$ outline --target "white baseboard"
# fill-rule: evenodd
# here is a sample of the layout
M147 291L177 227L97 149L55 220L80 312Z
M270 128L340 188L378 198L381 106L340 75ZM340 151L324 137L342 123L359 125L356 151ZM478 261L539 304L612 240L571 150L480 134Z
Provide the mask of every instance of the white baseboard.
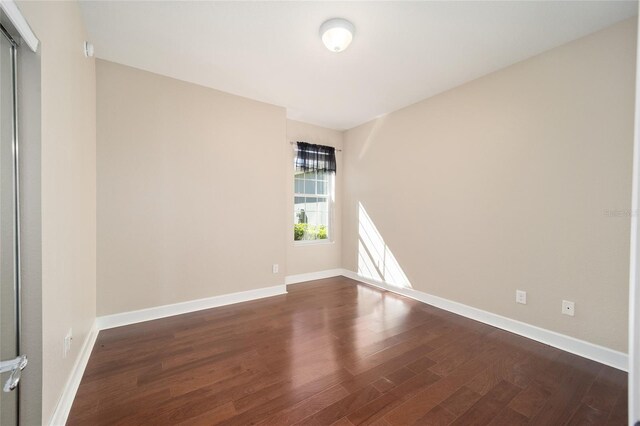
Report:
M94 323L87 336L75 362L70 375L65 385L61 396L57 404L49 424L52 426L61 426L65 425L71 409L75 397L98 335L98 329L95 323Z
M512 319L453 301L416 290L395 287L383 282L366 278L352 271L344 269L342 275L346 277L372 285L428 304L489 325L526 337L557 348L601 363L624 371L628 371L628 355L605 347Z
M275 286L262 288L189 301L139 310L109 315L99 317L96 319L98 330L102 330L172 316L216 307L254 300L257 299L279 295L286 293L286 285Z
M334 277L343 275L343 269L329 269L331 270L326 270L308 273L294 275L290 275L285 277L285 285L289 285L304 282L322 279Z
M290 284L332 277L340 275L396 293L460 315L543 343L624 371L628 370L628 358L627 354L552 331L528 324L456 302L415 290L397 288L383 282L366 278L346 269L336 269L285 277L285 283ZM221 306L243 302L286 293L286 285L274 286L191 301L99 317L90 331L80 351L49 424L53 426L63 426L66 422L99 331L111 328Z

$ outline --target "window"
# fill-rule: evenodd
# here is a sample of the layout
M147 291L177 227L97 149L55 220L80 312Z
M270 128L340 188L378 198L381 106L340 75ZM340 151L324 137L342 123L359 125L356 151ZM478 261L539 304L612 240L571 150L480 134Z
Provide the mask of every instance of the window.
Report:
M294 241L328 240L330 236L330 227L331 205L333 194L333 187L335 168L335 152L334 148L298 142L298 149L295 162L294 187Z
M319 240L328 238L329 226L329 209L330 199L329 195L330 181L330 174L325 172L297 172L295 176L294 217L294 240L298 241L303 240Z

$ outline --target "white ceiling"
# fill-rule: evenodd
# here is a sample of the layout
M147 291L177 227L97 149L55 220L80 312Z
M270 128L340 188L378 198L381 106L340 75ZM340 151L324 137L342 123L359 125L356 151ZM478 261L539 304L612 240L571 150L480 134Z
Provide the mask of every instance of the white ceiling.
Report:
M198 2L84 1L81 5L88 32L96 50L97 57L285 107L290 118L340 130L350 128L531 56L603 28L637 13L637 1L549 1L391 2ZM331 17L343 17L353 22L356 28L355 40L346 51L337 54L327 51L317 33L322 22Z

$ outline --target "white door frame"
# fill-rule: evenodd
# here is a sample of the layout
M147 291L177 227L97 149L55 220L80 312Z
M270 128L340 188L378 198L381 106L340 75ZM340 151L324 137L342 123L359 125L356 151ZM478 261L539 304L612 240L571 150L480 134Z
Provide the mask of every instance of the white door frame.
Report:
M630 254L630 279L629 302L629 378L628 387L629 409L629 425L634 425L640 421L640 285L639 276L640 272L638 268L640 264L640 237L638 225L638 221L640 194L640 61L640 31L638 37L638 48L636 60L637 64L636 73L636 87L633 162L632 187L631 241Z

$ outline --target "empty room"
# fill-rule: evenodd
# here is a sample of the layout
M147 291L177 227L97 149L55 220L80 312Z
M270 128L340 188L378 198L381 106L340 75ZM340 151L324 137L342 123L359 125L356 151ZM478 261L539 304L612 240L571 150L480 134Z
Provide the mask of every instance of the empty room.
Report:
M640 206L640 108L637 72L638 1L211 1L1 0L0 5L0 425L378 425L640 425Z

